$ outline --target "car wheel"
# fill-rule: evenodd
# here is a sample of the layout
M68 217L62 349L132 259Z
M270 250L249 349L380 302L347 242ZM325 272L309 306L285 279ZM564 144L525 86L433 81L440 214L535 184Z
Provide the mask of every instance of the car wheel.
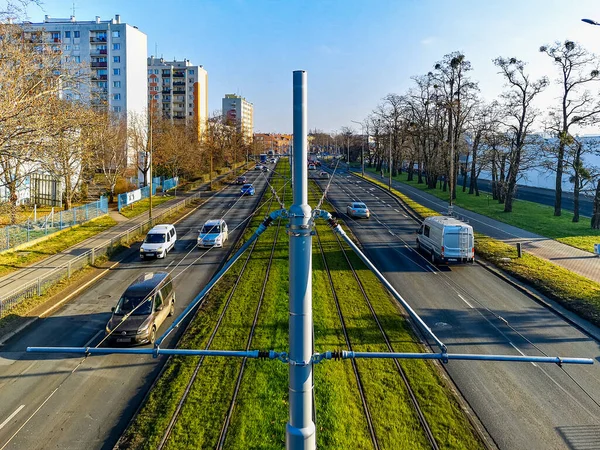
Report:
M173 316L175 312L175 304L174 300L172 300L168 316Z
M149 339L149 343L153 346L154 346L156 339L156 328L153 326L150 333Z
M417 239L416 244L417 251L421 251L421 246L419 241Z

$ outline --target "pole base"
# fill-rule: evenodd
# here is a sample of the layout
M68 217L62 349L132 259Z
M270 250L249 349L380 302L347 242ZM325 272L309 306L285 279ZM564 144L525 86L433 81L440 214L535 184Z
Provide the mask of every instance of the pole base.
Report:
M292 427L288 422L286 425L286 450L316 450L316 429L315 425L312 421L308 427L300 428Z

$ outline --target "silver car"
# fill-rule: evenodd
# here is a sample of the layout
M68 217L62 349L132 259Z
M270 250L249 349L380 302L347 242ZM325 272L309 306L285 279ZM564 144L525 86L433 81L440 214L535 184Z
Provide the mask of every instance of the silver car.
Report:
M356 218L370 218L370 212L366 205L360 202L354 202L347 205L346 212L348 216Z

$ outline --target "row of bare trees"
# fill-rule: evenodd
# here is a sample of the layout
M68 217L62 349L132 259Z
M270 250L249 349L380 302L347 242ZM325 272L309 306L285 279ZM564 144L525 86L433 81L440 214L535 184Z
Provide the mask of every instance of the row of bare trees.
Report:
M547 77L536 79L529 74L526 63L516 58L499 57L493 60L504 83L504 89L498 99L487 103L481 98L477 82L471 78L472 67L465 55L458 51L445 55L427 74L413 77L413 86L403 94L387 94L363 123L363 132L369 135L371 144L365 147L365 162L378 170L391 169L393 176L406 170L409 181L416 176L418 183L426 183L429 188L439 187L455 199L457 186L462 175L462 190L479 196L477 182L483 170L491 177L493 198L504 205L504 212L511 213L518 182L531 168L551 169L556 175L556 193L554 215L562 214L562 184L567 180L574 184L575 207L574 222L579 221L579 197L581 193L593 195L595 202L591 226L600 229L600 168L590 163L590 155L600 155L596 140L579 136L583 129L596 125L600 119L600 96L589 91L600 78L596 58L577 43L566 41L540 47L540 51L548 55L557 70L556 85L561 89L555 104L544 113L536 106L540 95L551 83ZM330 138L335 141L347 139L342 145L354 161L359 158L364 138L351 139L351 128L345 128L341 134L331 136L315 131L312 136L320 142Z

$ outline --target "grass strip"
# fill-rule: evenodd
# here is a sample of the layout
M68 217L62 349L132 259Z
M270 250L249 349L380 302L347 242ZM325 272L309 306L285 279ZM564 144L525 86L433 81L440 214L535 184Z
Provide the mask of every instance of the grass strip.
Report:
M118 223L109 216L105 215L60 232L55 235L43 241L34 244L29 247L16 251L11 251L0 254L0 277L10 273L28 266L47 257L57 254L69 248L114 226Z
M517 257L516 248L493 238L479 233L475 233L475 249L478 256L492 263L509 274L533 287L542 293L596 326L600 326L600 284L541 258L525 252L522 258ZM391 191L422 217L440 215L436 211L426 208L395 189ZM374 180L375 184L387 188L383 183Z
M132 218L138 216L143 213L148 211L149 207L149 198L146 198L134 203L130 206L126 206L120 210L120 214L128 218ZM154 196L153 194L152 201L153 209L164 203L170 200L174 199L174 197L168 196Z
M574 214L568 211L563 211L561 216L554 216L554 207L524 200L515 199L512 213L504 213L504 206L491 198L491 194L484 192L479 196L463 192L461 186L457 186L455 205L494 219L558 241L589 252L593 252L593 244L600 243L600 230L594 230L590 228L589 217L582 216L578 223L571 222ZM408 173L403 173L393 178L393 179L426 192L445 201L449 201L449 192L436 189L430 189L424 184L419 184L415 181L407 181ZM365 171L375 174L375 168L365 168Z

